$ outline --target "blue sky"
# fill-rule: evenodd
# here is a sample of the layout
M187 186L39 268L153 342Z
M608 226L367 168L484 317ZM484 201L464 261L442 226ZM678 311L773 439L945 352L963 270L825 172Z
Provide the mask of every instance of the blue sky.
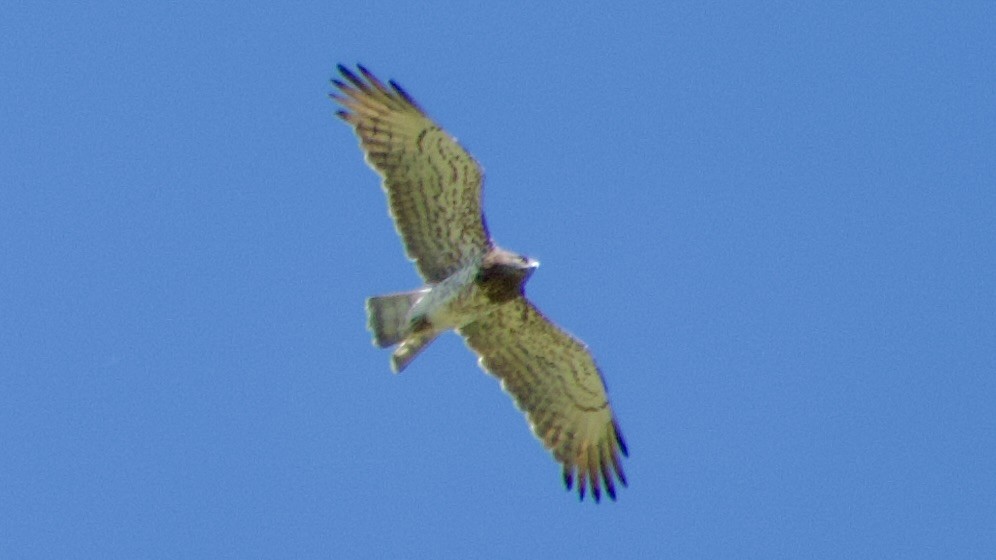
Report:
M996 10L991 3L731 6L725 3L573 3L570 8L430 2L411 7L370 2L221 5L212 3L6 6L0 27L0 558L854 558L980 558L996 552L996 35ZM624 463L630 483L615 503L582 503L562 489L557 465L531 436L522 416L454 335L444 336L398 377L364 330L365 297L419 286L388 218L382 192L326 94L338 63L362 62L381 77L396 79L484 164L488 222L499 243L542 261L527 290L543 311L590 344L603 370L632 456Z

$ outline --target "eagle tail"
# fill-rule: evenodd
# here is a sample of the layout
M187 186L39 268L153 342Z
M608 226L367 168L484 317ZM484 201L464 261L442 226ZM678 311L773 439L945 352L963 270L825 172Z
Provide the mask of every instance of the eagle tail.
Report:
M425 290L417 290L409 292L399 293L368 298L366 305L368 330L373 334L373 344L382 348L393 346L403 341L411 331L411 321L408 313L414 305L424 294Z
M368 329L373 335L373 345L383 348L401 344L392 354L391 365L396 374L401 371L426 347L438 336L439 332L432 330L425 321L413 323L410 313L411 309L428 291L424 288L415 291L370 297L366 303Z

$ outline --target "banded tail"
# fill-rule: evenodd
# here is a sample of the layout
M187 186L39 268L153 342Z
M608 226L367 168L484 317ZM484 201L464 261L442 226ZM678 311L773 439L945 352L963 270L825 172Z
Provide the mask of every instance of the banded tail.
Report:
M368 330L372 333L374 345L383 348L399 345L392 354L391 363L392 371L399 373L426 347L438 336L439 332L429 328L427 323L413 322L409 315L410 309L430 290L424 289L368 298L366 305Z

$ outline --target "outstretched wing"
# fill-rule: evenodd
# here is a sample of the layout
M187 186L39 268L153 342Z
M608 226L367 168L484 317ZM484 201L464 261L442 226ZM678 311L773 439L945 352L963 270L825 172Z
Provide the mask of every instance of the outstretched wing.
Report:
M441 281L460 268L463 262L488 250L491 244L481 209L482 169L469 153L427 116L408 94L392 80L387 87L362 66L357 66L362 78L340 64L338 68L345 81L333 80L340 93L330 95L345 108L336 114L354 127L369 164L381 175L392 215L409 257L414 261L421 275L429 282Z
M571 490L576 475L579 495L583 499L588 486L597 502L603 486L610 498L615 499L615 478L626 486L626 479L620 463L620 451L625 457L628 451L609 404L603 380L591 355L585 345L553 324L524 297L520 296L494 306L494 311L459 330L469 347L478 354L481 367L501 379L503 388L511 394L519 408L524 411L534 433L562 465L565 485Z

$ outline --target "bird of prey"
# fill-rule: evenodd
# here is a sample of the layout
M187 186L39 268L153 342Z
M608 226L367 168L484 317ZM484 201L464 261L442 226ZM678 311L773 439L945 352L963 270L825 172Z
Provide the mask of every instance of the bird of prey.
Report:
M581 501L588 487L597 503L604 489L610 498L616 499L616 480L627 485L619 456L629 454L607 397L604 381L586 345L547 319L524 294L524 286L539 264L534 259L498 247L489 234L482 211L483 170L473 157L425 113L412 97L393 80L385 84L360 65L357 73L339 64L340 79L331 80L338 91L330 96L343 107L336 114L354 128L369 165L380 175L395 225L408 255L427 284L413 291L372 297L366 301L368 327L378 348L394 347L390 366L398 374L443 331L456 330L479 357L479 366L496 377L525 414L534 433L562 465L563 480L568 491L576 484Z

